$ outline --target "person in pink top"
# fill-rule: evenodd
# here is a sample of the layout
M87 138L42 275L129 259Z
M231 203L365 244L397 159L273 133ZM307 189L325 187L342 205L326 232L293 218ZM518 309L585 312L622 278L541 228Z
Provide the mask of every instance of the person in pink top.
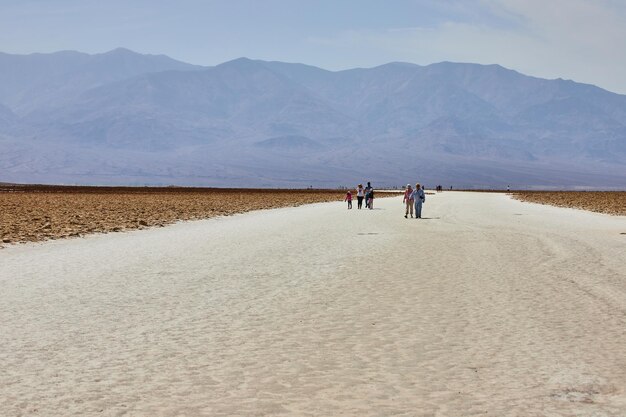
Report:
M344 201L347 201L348 205L348 209L352 209L352 195L351 191L348 191L346 194Z
M406 205L405 218L408 218L409 212L411 216L412 219L413 217L413 212L414 198L412 186L409 184L407 184L404 195L403 201Z

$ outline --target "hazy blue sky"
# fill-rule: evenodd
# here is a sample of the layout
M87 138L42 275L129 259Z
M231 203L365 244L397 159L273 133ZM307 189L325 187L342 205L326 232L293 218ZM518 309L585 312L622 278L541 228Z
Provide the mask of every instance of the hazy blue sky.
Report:
M71 49L92 53L102 52L121 46L143 53L162 53L190 63L212 65L242 56L259 59L306 63L329 69L373 66L392 61L405 61L423 64L444 61L495 63L532 75L549 78L562 77L595 84L613 91L626 93L626 0L261 0L0 0L0 51L12 53L48 52Z

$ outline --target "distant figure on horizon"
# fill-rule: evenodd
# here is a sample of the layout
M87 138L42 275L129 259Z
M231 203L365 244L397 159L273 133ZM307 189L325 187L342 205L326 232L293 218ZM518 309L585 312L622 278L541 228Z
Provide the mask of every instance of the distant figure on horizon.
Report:
M416 219L421 218L422 206L422 205L425 201L425 195L424 191L418 182L417 184L416 182L415 189L413 192L413 198L415 206L415 217Z
M362 208L363 199L365 195L364 189L362 184L358 184L356 191L357 193L357 207L358 209L362 209Z
M411 218L413 218L413 212L414 200L413 189L411 185L407 184L404 195L403 202L406 206L405 214L404 218L408 218L408 215L410 211L410 214Z
M352 209L352 195L351 191L347 191L344 201L347 201L348 205L348 209Z

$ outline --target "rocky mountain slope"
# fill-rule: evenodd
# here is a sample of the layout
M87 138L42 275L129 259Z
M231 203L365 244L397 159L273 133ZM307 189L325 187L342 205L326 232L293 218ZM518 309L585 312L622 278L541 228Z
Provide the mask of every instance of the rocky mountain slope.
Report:
M122 49L95 56L73 52L19 56L0 53L0 180L11 182L47 182L117 184L170 184L256 186L340 186L367 179L381 185L393 185L420 180L430 186L438 183L460 187L623 187L626 182L626 97L574 81L536 79L496 65L443 63L421 66L405 63L392 63L373 68L333 72L306 65L238 59L213 67L197 67L162 56L143 55Z

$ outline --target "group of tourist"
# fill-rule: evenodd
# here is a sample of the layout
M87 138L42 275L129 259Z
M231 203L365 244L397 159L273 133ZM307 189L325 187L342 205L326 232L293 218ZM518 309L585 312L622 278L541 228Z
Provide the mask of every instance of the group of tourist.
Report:
M361 183L356 187L357 207L358 209L362 209L364 199L365 201L365 206L369 209L373 209L374 190L370 182L367 182L367 186L365 188ZM352 191L347 191L344 201L347 201L348 205L348 209L352 209Z
M424 188L417 182L414 189L411 184L407 184L404 194L403 203L406 205L405 218L414 217L414 211L416 219L421 218L422 210L422 206L425 201L425 195ZM357 207L358 209L362 209L363 202L365 199L365 207L369 209L373 209L374 191L370 182L367 182L367 186L365 188L361 183L356 187ZM351 191L347 191L344 201L346 201L348 205L348 209L352 209L352 201L353 197Z

